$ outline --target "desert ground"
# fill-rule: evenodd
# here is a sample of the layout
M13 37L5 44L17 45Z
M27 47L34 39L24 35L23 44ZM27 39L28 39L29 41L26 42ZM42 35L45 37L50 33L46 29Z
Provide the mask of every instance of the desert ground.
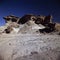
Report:
M0 34L0 60L60 60L60 35L52 34L53 33L49 34L42 34L38 33L40 34Z

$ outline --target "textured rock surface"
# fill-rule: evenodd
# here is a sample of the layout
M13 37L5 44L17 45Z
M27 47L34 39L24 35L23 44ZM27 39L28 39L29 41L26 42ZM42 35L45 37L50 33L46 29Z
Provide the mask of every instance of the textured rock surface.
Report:
M53 35L45 34L47 35L41 34L13 34L15 35L11 34L3 34L1 35L0 36L0 59L3 60L60 60L60 56L59 58L60 54L60 36L58 35Z

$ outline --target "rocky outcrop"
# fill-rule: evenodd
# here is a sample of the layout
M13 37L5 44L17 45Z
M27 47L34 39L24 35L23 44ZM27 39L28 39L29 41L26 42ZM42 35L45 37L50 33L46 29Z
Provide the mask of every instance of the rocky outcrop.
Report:
M38 25L33 22L35 21L30 20L24 24L20 25L20 29L19 32L22 33L37 33L35 32L40 30L38 29L44 29L46 27L40 24Z
M50 15L46 16L42 16L38 15L36 20L35 21L36 24L43 24L44 25L52 22L52 16Z
M45 29L39 29L40 32L49 32L47 33L54 31L55 29L55 23L52 22L52 16L50 15L46 16L37 16L37 20L36 18L35 23L39 25L39 24L43 24L41 25L45 26Z
M20 19L18 23L19 24L24 24L28 21L31 20L35 21L36 17L35 15L31 14L27 14L22 17Z
M13 15L8 15L10 16L3 17L3 20L4 18L6 23L10 22L14 22L18 23L18 22L20 18Z
M12 33L10 32L14 31L14 28L18 28L19 26L18 22L20 19L20 17L17 17L13 15L10 15L2 18L6 19L5 20L7 28L3 31L5 32L8 33Z
M40 32L44 32L48 33L52 32L56 30L57 31L58 30L59 32L59 27L60 25L53 22L52 21L52 17L53 19L52 15L43 16L41 15L35 15L31 14L27 14L25 15L24 16L20 18L21 17L17 17L13 15L8 15L10 16L2 17L4 18L6 22L7 28L5 29L8 29L3 31L8 31L10 29L7 27L11 27L9 28L14 30L10 30L13 31L18 32L16 31L20 32L18 31L22 32L20 30L25 31L26 29L26 31L30 29L34 29L32 30L36 29L40 31ZM28 28L25 27L29 26L28 27ZM58 25L59 25L59 26L58 27ZM23 27L22 28L22 26L23 26ZM22 30L22 29L23 29L24 30Z

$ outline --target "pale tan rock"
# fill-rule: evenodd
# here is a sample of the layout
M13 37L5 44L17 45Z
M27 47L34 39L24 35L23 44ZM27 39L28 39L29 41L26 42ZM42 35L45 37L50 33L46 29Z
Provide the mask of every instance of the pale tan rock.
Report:
M60 32L60 23L56 23L55 28L56 30Z

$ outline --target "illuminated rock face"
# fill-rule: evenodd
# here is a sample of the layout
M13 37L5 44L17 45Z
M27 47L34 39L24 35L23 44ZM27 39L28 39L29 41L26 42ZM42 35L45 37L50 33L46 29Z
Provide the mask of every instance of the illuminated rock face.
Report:
M18 32L21 26L20 25L20 24L24 24L28 22L29 20L33 20L32 21L36 18L34 17L36 16L32 15L28 14L30 15L25 15L22 17L21 18L11 15L4 17L4 18L6 22L6 26L7 24L10 28L11 29L12 27L13 31ZM8 31L10 29L6 28L5 31ZM31 25L31 24L30 23L30 25ZM11 32L11 31L10 30L10 32Z
M48 31L51 32L55 30L56 27L56 24L52 22L52 16L51 15L48 15L48 16L42 16L42 15L33 15L33 14L26 14L26 15L24 15L23 17L20 18L20 17L17 17L13 15L9 15L9 16L4 17L5 20L6 21L6 25L11 27L10 28L13 28L13 31L17 32L18 31L22 30L23 28L25 32L25 30L28 30L32 28L34 30L34 29L37 29L38 30L42 29L44 32ZM25 28L26 26L23 25L27 25L29 28ZM25 26L21 29L22 26ZM8 31L9 29L6 28ZM29 25L31 25L29 26ZM45 29L45 28L47 28ZM31 26L31 27L30 26ZM19 29L20 29L20 30Z
M20 25L20 27L18 28L20 28L19 32L21 33L25 32L26 33L35 33L33 32L37 33L35 32L40 30L38 29L44 29L46 27L40 24L40 25L35 24L34 21L30 20L24 24Z
M14 30L17 30L14 28L18 28L19 26L18 22L20 19L20 18L13 15L10 15L2 18L6 19L5 20L7 26L8 26L5 30L7 34L7 30L10 34L12 31L18 32ZM9 27L9 28L8 29L8 27ZM13 30L10 30L11 29Z

